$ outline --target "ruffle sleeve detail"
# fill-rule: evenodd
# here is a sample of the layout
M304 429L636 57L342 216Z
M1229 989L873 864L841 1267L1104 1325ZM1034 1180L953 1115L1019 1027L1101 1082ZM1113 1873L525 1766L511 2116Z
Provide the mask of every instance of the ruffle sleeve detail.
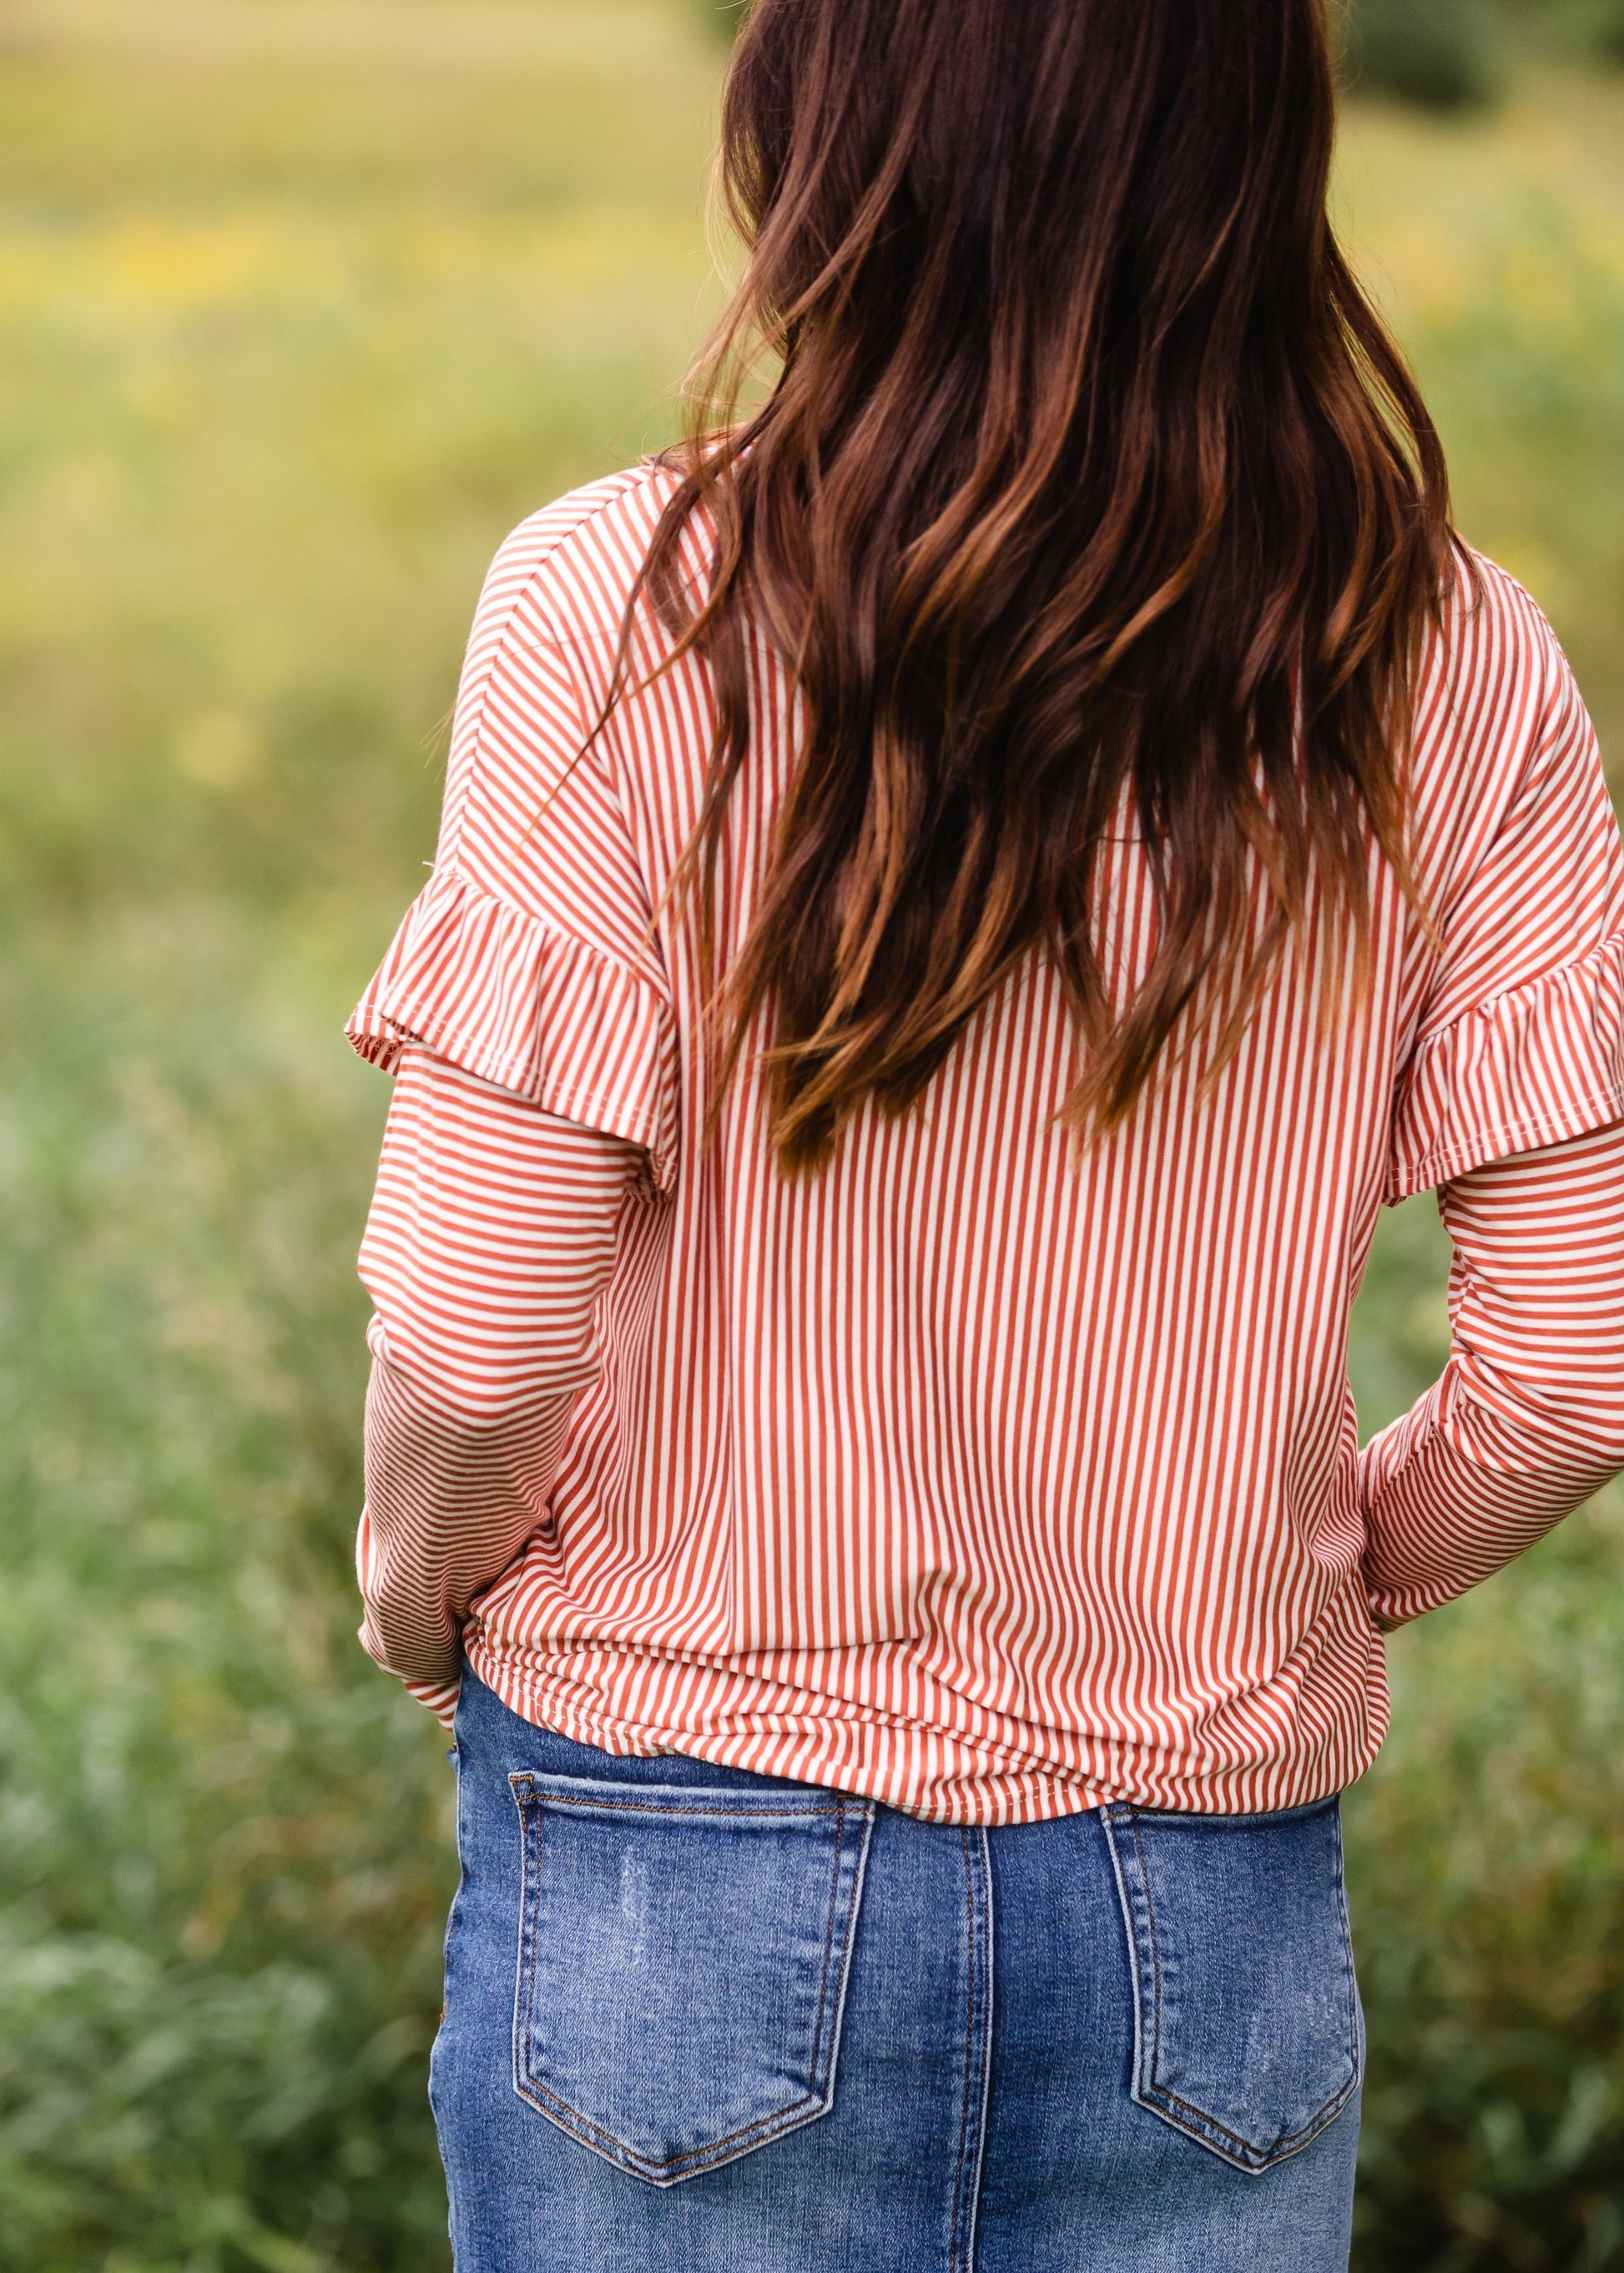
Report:
M1395 1120L1386 1198L1393 1203L1454 1179L1492 1160L1591 1133L1624 1116L1624 933L1615 933L1586 953L1540 977L1492 997L1423 1041L1408 1065Z
M545 921L485 893L454 869L437 873L412 906L344 1031L359 1056L393 1072L404 1046L420 1044L475 1076L508 1090L548 1112L622 1139L648 1153L656 1188L669 1191L677 1174L678 1124L675 1031L669 1003L652 979Z

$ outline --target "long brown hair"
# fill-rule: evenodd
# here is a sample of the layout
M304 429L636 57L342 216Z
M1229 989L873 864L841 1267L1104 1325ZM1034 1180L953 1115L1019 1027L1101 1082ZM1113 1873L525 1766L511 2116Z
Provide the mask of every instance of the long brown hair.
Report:
M786 662L805 729L752 928L718 984L725 1081L762 1012L771 1017L766 1091L777 1157L790 1174L816 1167L862 1100L907 1111L978 1009L1034 947L1052 956L1077 1013L1085 1051L1066 1119L1108 1127L1131 1109L1184 1016L1222 1003L1229 1048L1291 934L1312 909L1364 952L1372 837L1407 885L1405 754L1410 688L1451 551L1446 472L1439 440L1405 365L1342 256L1326 216L1335 97L1324 0L756 0L725 95L721 183L749 255L743 283L702 362L692 428L640 590L715 673L718 724L701 819L685 867L710 942L729 795L751 750L749 634L763 631ZM1124 800L1149 853L1160 919L1154 961L1127 1000L1114 999L1102 956L1099 852ZM710 573L697 590L683 580L679 549L695 515L711 534ZM759 407L739 407L764 357Z

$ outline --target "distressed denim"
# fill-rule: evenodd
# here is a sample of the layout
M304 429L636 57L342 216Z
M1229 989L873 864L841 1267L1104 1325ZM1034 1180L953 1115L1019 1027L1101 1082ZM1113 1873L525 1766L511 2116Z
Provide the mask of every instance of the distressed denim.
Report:
M1175 1817L1119 1805L1043 1825L987 1831L923 1824L853 1797L680 1759L619 1759L531 1727L469 1676L455 1727L462 1880L447 1933L447 2011L432 2058L432 2094L449 2184L456 2273L1343 2273L1348 2260L1363 2037L1343 1902L1338 1804L1254 1817Z

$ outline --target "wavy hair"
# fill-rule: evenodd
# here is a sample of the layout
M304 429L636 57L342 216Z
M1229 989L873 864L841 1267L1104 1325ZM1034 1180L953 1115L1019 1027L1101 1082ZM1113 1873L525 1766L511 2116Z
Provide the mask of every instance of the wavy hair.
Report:
M1443 452L1407 367L1337 247L1327 214L1335 86L1323 0L756 0L725 93L720 184L748 256L742 283L700 363L678 474L638 590L714 674L718 720L699 822L679 878L697 895L709 959L730 794L751 752L750 637L764 633L785 661L804 725L752 925L725 973L709 964L725 1087L762 1016L771 1136L786 1174L816 1171L863 1100L906 1114L978 1009L1034 949L1053 959L1079 1024L1079 1076L1063 1114L1079 1131L1110 1127L1131 1110L1177 1032L1217 1020L1216 1061L1232 1049L1296 926L1325 920L1366 960L1372 842L1409 885L1405 776L1412 686L1453 548ZM1152 868L1157 917L1154 956L1125 997L1107 971L1100 857L1117 814L1131 815ZM704 531L710 573L695 584L680 559L690 526Z

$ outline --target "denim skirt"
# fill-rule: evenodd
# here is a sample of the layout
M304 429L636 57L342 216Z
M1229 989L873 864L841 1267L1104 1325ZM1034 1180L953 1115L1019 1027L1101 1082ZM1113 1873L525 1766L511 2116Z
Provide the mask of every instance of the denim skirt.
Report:
M1185 1817L1117 1805L1045 1824L989 1831L927 1825L852 1796L676 1758L620 1759L530 1726L468 1675L455 1726L462 1882L448 1929L446 2013L432 2058L432 2096L449 2186L456 2273L1342 2273L1347 2264L1364 2039L1343 1899L1338 1803L1259 1816Z

